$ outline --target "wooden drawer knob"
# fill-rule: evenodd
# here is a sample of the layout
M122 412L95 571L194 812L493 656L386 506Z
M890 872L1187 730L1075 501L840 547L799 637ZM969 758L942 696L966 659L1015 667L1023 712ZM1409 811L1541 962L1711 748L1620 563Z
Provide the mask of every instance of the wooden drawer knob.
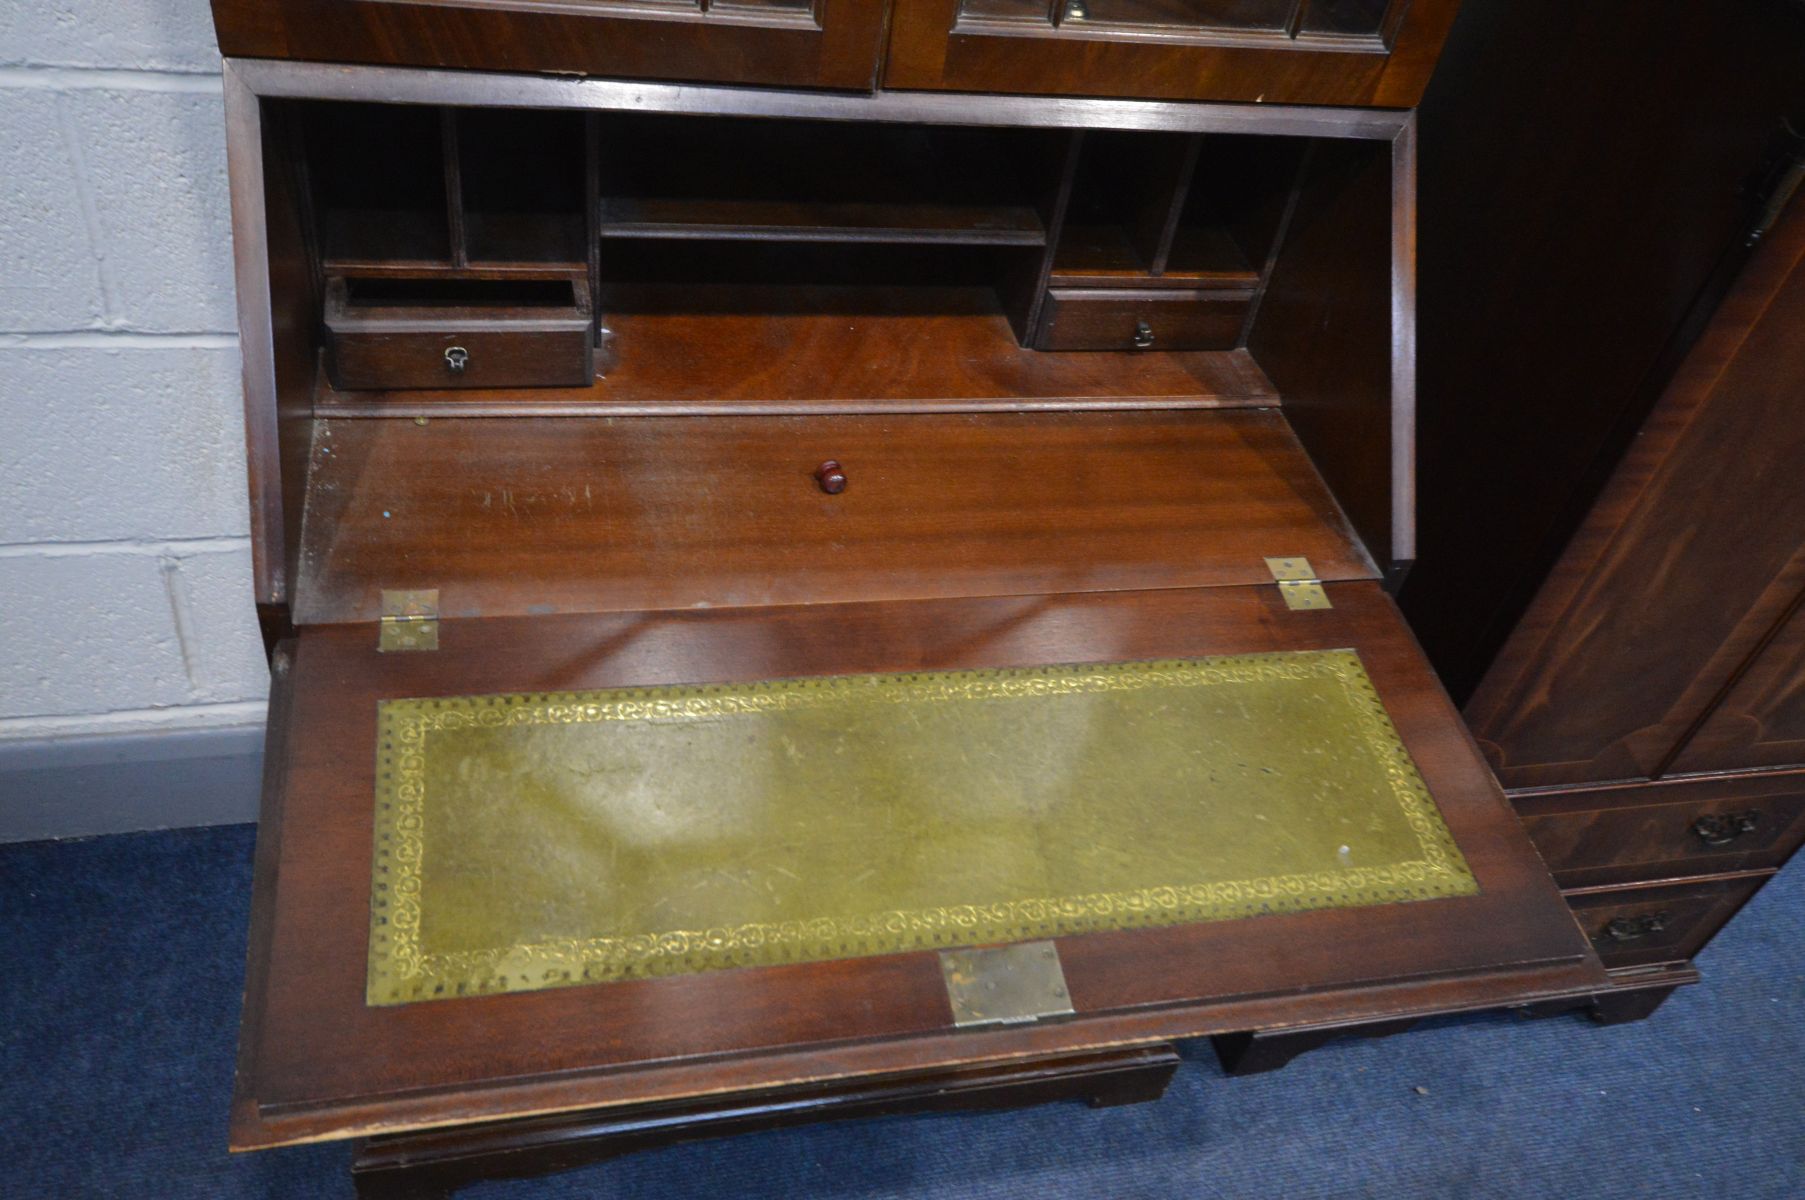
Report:
M819 465L814 472L814 477L823 492L830 495L837 495L844 491L847 485L847 477L839 462L835 460L827 460Z

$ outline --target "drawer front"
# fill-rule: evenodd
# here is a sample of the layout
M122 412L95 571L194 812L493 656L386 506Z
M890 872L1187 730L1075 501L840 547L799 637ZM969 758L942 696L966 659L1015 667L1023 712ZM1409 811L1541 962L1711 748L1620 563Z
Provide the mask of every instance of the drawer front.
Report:
M1607 967L1635 966L1691 959L1765 882L1772 872L1669 886L1568 893L1568 899L1581 926Z
M593 378L588 322L571 329L445 329L425 331L328 331L328 371L335 387L342 389L480 388L550 386L588 386Z
M1772 775L1685 780L1555 793L1516 794L1512 798L1532 840L1562 887L1586 887L1676 876L1779 867L1805 840L1805 773L1791 772Z
M327 285L324 309L328 374L335 388L355 390L587 386L593 382L592 309L587 286L582 280L332 279Z
M1054 289L1049 292L1036 345L1041 350L1181 350L1230 349L1237 346L1252 297L1251 291L1205 292L1140 289Z

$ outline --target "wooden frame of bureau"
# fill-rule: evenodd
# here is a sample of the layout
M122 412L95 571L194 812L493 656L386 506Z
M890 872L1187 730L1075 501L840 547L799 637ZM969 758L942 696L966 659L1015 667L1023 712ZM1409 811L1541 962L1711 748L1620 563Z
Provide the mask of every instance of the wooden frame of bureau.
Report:
M551 1170L645 1145L769 1125L914 1107L976 1107L1074 1096L1108 1104L1157 1096L1176 1064L1169 1039L1213 1035L1230 1067L1259 1071L1340 1032L1382 1032L1424 1015L1496 1007L1589 1005L1610 987L1373 575L1400 570L1412 555L1414 356L1414 117L1408 112L901 93L850 95L227 59L226 104L258 597L275 650L276 677L233 1140L242 1149L335 1137L362 1137L358 1181L367 1194L437 1194L471 1178ZM347 615L287 642L297 485L278 427L294 411L296 364L279 343L296 329L294 277L267 224L263 101L309 99L1050 128L1180 131L1357 140L1390 147L1389 357L1384 478L1343 481L1383 493L1366 539L1382 565L1326 582L1337 612L1306 633L1291 628L1276 589L1242 586L1064 596L802 606L766 617L741 608L668 620L674 633L707 647L712 670L758 673L735 630L769 618L791 624L809 651L785 662L796 673L899 669L919 662L895 648L928 646L1003 620L1026 598L1103 621L1133 610L1146 619L1135 636L1061 642L1043 653L1145 657L1357 644L1483 886L1448 923L1421 904L1071 939L1073 977L1117 1008L1076 1022L955 1033L935 1025L920 954L858 960L743 988L764 1002L819 1007L835 987L884 987L918 1027L906 1037L853 1030L838 1039L804 1031L793 1046L753 1054L680 1051L630 1070L573 1055L561 1068L511 1071L472 1087L468 1051L452 1052L430 1020L388 1052L455 1059L443 1079L382 1088L355 1079L363 1032L341 1042L323 1030L356 1027L358 1011L283 987L269 961L285 910L279 891L319 898L344 882L285 873L284 821L303 811L316 858L320 808L297 803L290 724L301 705L316 737L329 705L295 694L299 673L351 679L372 659L373 627ZM573 645L612 645L624 629L615 613L487 619L482 639L501 649L467 659L457 687L497 690L546 628ZM315 1080L312 1098L274 1094L270 1040L308 1027L323 1027L299 1052L345 1062L351 1074ZM1132 982L1133 964L1153 955L1221 975L1217 993L1185 1002L1161 997ZM562 1030L583 1007L568 988L534 1007ZM691 1022L718 1018L705 989L689 988L675 1015ZM1296 959L1297 980L1281 982L1256 960L1276 943ZM448 686L425 662L404 672L415 695ZM341 852L357 843L356 815L339 814L329 838ZM441 636L474 651L462 621L445 621ZM582 687L644 681L603 672L583 677ZM335 962L361 945L362 931L327 955ZM850 644L870 651L826 657L826 649Z

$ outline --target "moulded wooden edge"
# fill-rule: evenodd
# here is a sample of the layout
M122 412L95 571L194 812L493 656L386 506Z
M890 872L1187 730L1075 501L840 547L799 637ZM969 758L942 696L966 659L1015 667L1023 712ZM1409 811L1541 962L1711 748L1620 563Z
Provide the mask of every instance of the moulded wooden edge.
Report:
M951 1068L1018 1062L1077 1053L1142 1046L1248 1030L1297 1031L1459 1014L1594 996L1612 985L1596 959L1569 965L1447 980L1430 977L1366 990L1352 1004L1349 997L1256 997L1223 1004L1132 1013L1090 1037L1071 1035L1074 1026L1052 1023L979 1034L950 1034L910 1039L903 1047L925 1065L908 1071L885 1070L897 1060L897 1044L848 1044L816 1052L781 1053L738 1059L733 1064L699 1063L494 1086L456 1098L425 1093L382 1103L260 1113L252 1101L234 1112L229 1149L239 1152L455 1126L474 1121L535 1116L711 1096L749 1096L773 1088L851 1078L901 1080Z

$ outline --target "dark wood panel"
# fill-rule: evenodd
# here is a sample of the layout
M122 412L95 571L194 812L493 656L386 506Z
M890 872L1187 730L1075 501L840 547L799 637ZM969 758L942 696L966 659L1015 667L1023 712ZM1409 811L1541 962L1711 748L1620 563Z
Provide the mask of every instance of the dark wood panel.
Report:
M1607 967L1617 968L1687 961L1697 954L1715 933L1756 893L1772 872L1721 876L1656 887L1615 888L1567 893L1577 919Z
M1240 351L1103 355L1045 353L1023 348L994 290L979 288L743 288L723 284L608 290L600 304L607 333L601 354L603 375L590 389L542 389L525 396L498 390L482 398L450 391L399 395L323 393L319 402L322 411L373 413L486 410L519 414L528 403L541 411L632 413L1026 410L1035 408L1271 406L1279 395L1251 357Z
M1088 289L1056 288L1049 292L1036 345L1044 350L1227 349L1237 345L1253 296L1253 292L1210 292L1164 289L1092 288Z
M1667 349L1725 254L1739 245L1760 204L1746 187L1790 112L1795 128L1805 129L1805 9L1789 0L1749 0L1709 6L1639 0L1465 0L1422 108L1419 554L1399 600L1457 701L1467 699L1583 518L1672 369ZM1654 77L1684 79L1684 86L1650 88Z
M443 622L438 653L378 654L372 625L304 628L291 672L295 692L269 852L280 857L252 925L258 932L248 1071L241 1076L232 1141L239 1147L792 1083L857 1073L916 1071L1258 1027L1382 1020L1599 990L1604 981L1559 896L1397 614L1375 583L1331 584L1332 610L1290 611L1272 587ZM372 1008L364 1000L378 698L1012 665L1354 646L1482 889L1474 896L1061 939L1060 951L1079 1020L954 1032L937 955L911 954Z
M1765 767L1805 763L1805 597L1803 593L1785 620L1758 652L1672 763L1672 771L1688 772ZM1805 555L1803 551L1791 574L1805 575ZM1805 384L1805 374L1794 376L1794 384Z
M603 2L580 5L538 5L479 0L451 3L344 0L212 0L214 22L222 53L231 56L432 67L843 88L869 88L876 74L885 0L820 0L812 14L800 11L780 20L735 18L725 9L705 16L699 9L656 14Z
M1507 786L1553 785L1651 775L1663 771L1684 737L1805 589L1805 474L1805 408L1798 402L1805 373L1805 203L1795 203L1750 262L1625 458L1593 512L1467 707L1468 718ZM1763 765L1736 757L1735 747L1763 739L1756 710L1772 709L1782 762L1790 665L1799 651L1782 638L1770 667L1758 674L1684 769Z
M1055 286L1076 287L1125 286L1143 288L1256 287L1262 278L1258 267L1249 263L1238 243L1226 230L1213 227L1181 227L1174 232L1163 272L1155 276L1121 227L1112 225L1071 226L1062 240L1049 281Z
M599 234L604 238L643 237L725 240L876 242L1039 246L1046 242L1046 231L1034 209L1026 205L982 207L927 203L870 204L718 200L674 200L615 198L604 200Z
M1003 28L958 20L961 0L905 0L895 6L884 80L886 87L1037 94L1089 95L1323 105L1413 106L1421 95L1458 7L1458 0L1412 0L1387 51L1377 40L1291 41L1282 31L1264 35L1156 32L1150 35L1091 28L1072 21L1060 29L1023 22Z
M367 1139L359 1145L353 1167L361 1198L382 1194L377 1185L392 1181L395 1195L417 1200L425 1187L452 1188L480 1180L534 1176L670 1144L795 1126L821 1121L908 1113L974 1111L1079 1099L1099 1108L1159 1099L1182 1060L1172 1045L1162 1043L1053 1058L1041 1058L885 1078L855 1078L766 1090L744 1096L625 1106Z
M300 623L376 620L384 588L437 588L446 618L645 608L682 608L1271 582L1264 556L1305 555L1325 579L1371 578L1374 571L1278 412L1232 410L1162 413L780 418L569 418L323 422L316 436L296 617ZM841 464L849 482L840 494L824 494L813 473L829 459Z
M1805 839L1805 772L1784 772L1666 780L1568 790L1512 793L1511 798L1533 842L1562 887L1612 885L1680 876L1779 867Z
M1408 390L1393 364L1401 347L1407 364L1415 320L1410 304L1409 174L1394 190L1394 168L1407 165L1408 146L1319 141L1310 152L1280 252L1254 313L1245 344L1281 393L1296 434L1341 501L1372 554L1382 563L1410 556L1411 508L1407 501L1414 459L1408 450ZM1394 194L1404 207L1402 228L1394 231ZM1405 407L1400 437L1399 404Z

